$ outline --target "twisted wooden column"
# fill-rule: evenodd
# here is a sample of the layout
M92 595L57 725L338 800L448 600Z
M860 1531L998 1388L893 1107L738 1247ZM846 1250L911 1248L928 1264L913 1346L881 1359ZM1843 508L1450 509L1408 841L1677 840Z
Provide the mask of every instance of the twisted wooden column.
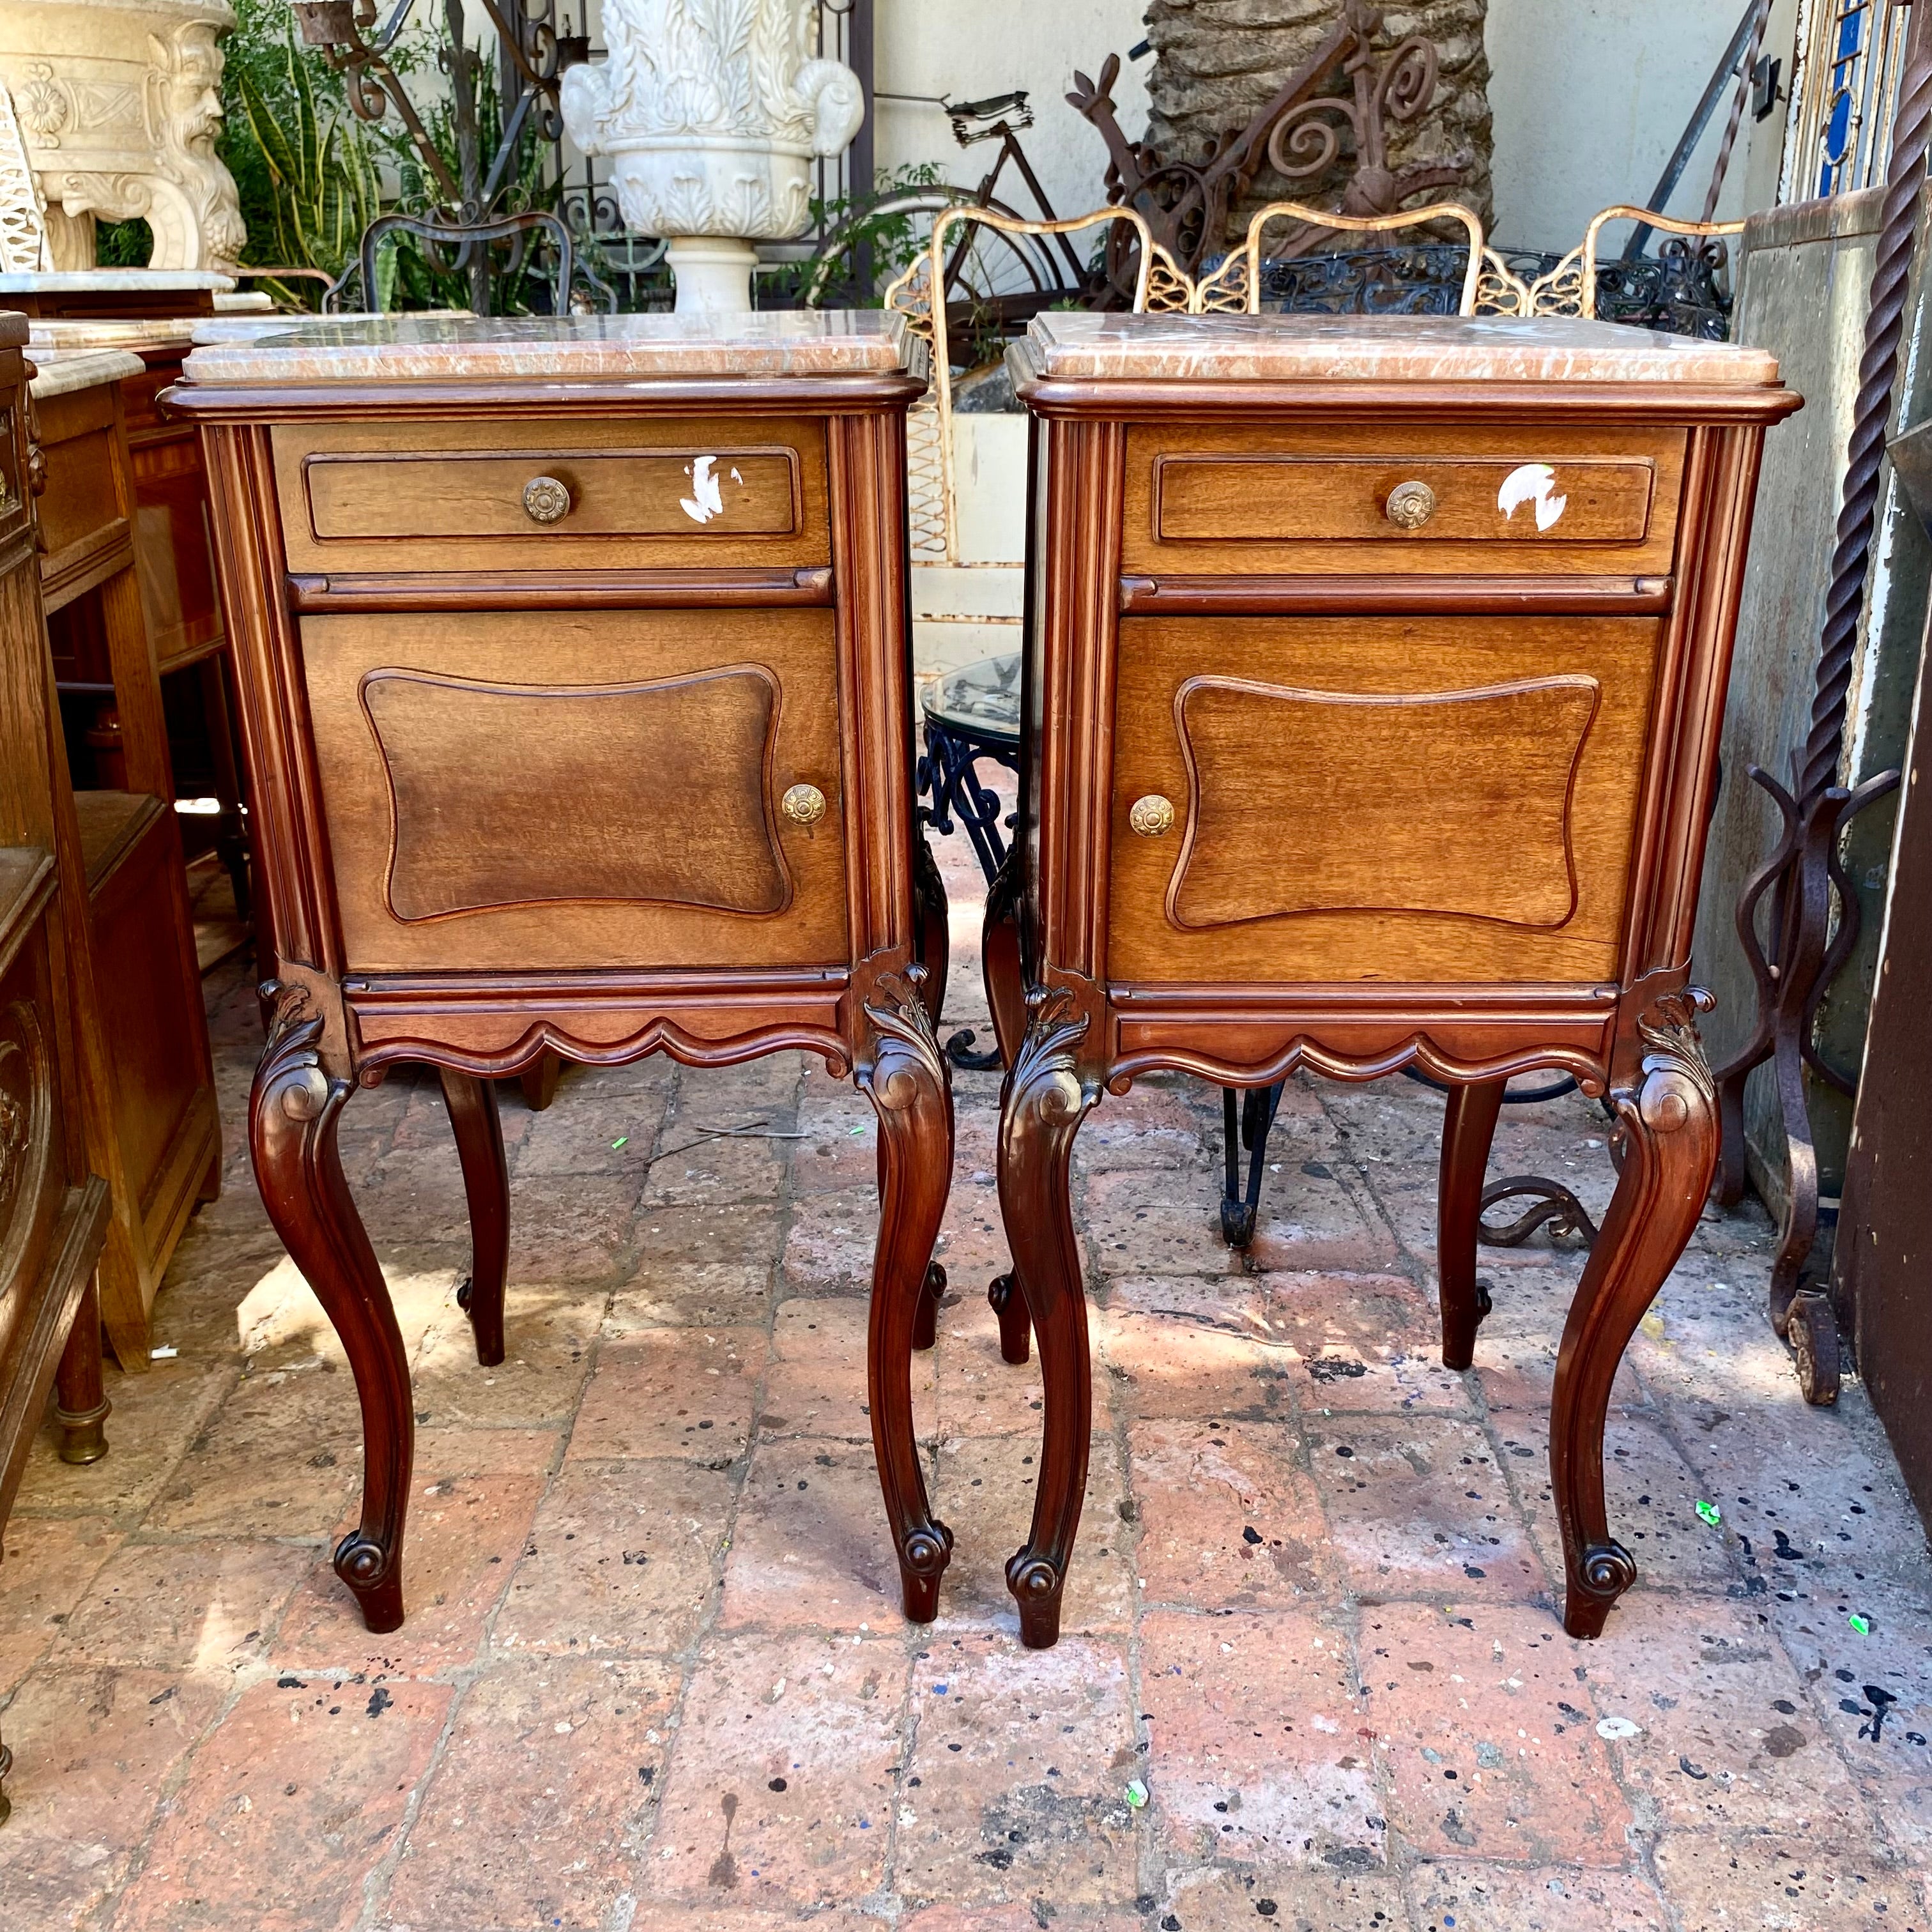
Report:
M1838 849L1844 827L1860 808L1897 786L1898 772L1882 772L1851 791L1836 783L1900 352L1920 199L1932 134L1932 0L1918 0L1908 30L1844 483L1821 634L1808 736L1795 757L1790 792L1754 764L1748 776L1770 795L1783 820L1778 844L1739 896L1736 929L1759 989L1758 1016L1747 1043L1715 1073L1724 1132L1718 1198L1728 1206L1740 1198L1745 1179L1742 1096L1748 1075L1772 1058L1790 1154L1787 1212L1772 1277L1769 1312L1780 1334L1816 1227L1817 1174L1802 1077L1805 1065L1847 1094L1852 1085L1819 1055L1810 1037L1820 1000L1855 945L1860 927L1859 903L1840 868ZM1770 947L1756 938L1756 913L1770 895ZM1838 925L1831 928L1835 887Z

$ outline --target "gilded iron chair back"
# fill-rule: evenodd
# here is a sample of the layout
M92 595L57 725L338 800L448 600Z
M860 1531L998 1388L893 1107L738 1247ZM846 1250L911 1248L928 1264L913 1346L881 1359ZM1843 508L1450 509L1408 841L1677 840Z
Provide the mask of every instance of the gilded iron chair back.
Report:
M1149 308L1150 281L1160 276L1164 308L1184 307L1192 286L1165 250L1155 244L1144 218L1130 208L1112 207L1053 221L1029 220L969 202L942 210L934 221L928 245L885 292L883 305L906 316L913 331L931 346L931 388L909 413L908 462L912 551L916 561L958 561L956 500L949 334L945 302L934 293L944 287L947 238L964 226L983 225L1012 236L1049 236L1121 221L1134 228L1140 244L1132 306L1137 313ZM1177 284L1184 299L1172 299Z
M1527 286L1528 306L1515 313L1596 319L1598 247L1603 229L1614 220L1628 220L1676 236L1708 238L1741 234L1744 225L1742 220L1721 223L1687 220L1632 206L1619 204L1605 208L1592 219L1582 242L1562 260L1554 268Z

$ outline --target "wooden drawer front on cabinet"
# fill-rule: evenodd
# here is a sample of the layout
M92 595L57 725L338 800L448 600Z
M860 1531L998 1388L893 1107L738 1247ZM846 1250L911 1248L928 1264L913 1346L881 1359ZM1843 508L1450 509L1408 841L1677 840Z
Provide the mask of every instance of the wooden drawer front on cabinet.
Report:
M830 560L824 429L814 420L760 418L541 422L454 421L435 426L342 422L276 428L273 441L290 568L302 572L537 571L566 568L821 566Z
M445 614L308 617L301 638L348 967L352 972L844 963L848 956L833 614L826 610Z
M1684 443L1681 431L1571 429L1526 423L1520 427L1398 426L1136 428L1130 431L1123 568L1130 574L1341 573L1664 575L1670 572Z
M1108 970L1115 982L1600 982L1616 978L1660 625L1652 619L1417 618L1124 620L1118 656Z

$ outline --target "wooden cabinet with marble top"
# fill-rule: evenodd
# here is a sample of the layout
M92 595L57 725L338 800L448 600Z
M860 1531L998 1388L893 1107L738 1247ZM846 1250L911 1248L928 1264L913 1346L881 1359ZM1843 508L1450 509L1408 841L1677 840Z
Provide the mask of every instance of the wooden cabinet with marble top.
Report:
M950 1081L932 1033L944 981L944 904L914 826L904 416L924 381L896 316L748 316L714 328L658 316L491 322L404 317L334 324L196 350L166 403L201 426L254 807L256 878L273 936L271 1034L251 1099L251 1150L269 1213L346 1342L362 1406L367 1453L363 1517L335 1558L372 1629L392 1628L404 1614L401 1552L413 1431L407 1367L382 1273L344 1183L334 1137L344 1102L400 1060L440 1069L468 1187L476 1254L466 1300L482 1362L501 1360L508 1199L491 1078L532 1066L544 1052L609 1065L660 1051L700 1066L801 1048L856 1078L880 1119L880 1217L871 1310L870 1414L908 1615L930 1618L952 1539L930 1514L912 1432L910 1352L931 1342L940 1273L929 1267L952 1163Z
M1593 1636L1636 1569L1606 1522L1600 1456L1608 1392L1624 1345L1696 1225L1715 1158L1714 1101L1696 1030L1688 948L1762 439L1798 402L1762 352L1573 320L1055 314L1039 316L1009 362L1034 420L1020 834L988 913L988 987L1006 1062L998 1181L1016 1271L994 1286L1009 1360L1038 1334L1046 1388L1045 1445L1032 1534L1008 1568L1028 1642L1052 1642L1085 1482L1090 1400L1085 1312L1066 1189L1072 1144L1088 1109L1157 1067L1259 1088L1301 1069L1357 1081L1413 1066L1450 1087L1438 1199L1444 1361L1467 1368L1487 1298L1474 1279L1477 1207L1504 1083L1515 1072L1559 1067L1614 1109L1621 1180L1573 1304L1556 1372L1550 1448L1572 1633Z

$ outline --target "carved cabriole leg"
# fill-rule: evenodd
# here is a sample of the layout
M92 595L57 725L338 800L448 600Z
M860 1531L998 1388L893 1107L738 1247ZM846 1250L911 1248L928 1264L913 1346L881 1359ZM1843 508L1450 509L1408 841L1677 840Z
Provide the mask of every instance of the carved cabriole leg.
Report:
M1033 1328L1040 1340L1046 1421L1039 1481L1030 1540L1007 1563L1007 1582L1018 1604L1022 1642L1030 1648L1050 1647L1058 1638L1062 1589L1084 1500L1090 1432L1090 1390L1088 1328L1080 1262L1068 1194L1070 1157L1079 1124L1098 1098L1098 1088L1082 1082L1075 1052L1089 1025L1068 992L1056 988L1029 996L1030 1021L1008 1076L1000 1118L998 1178L1003 1219Z
M1486 1163L1507 1083L1497 1080L1453 1088L1448 1099L1438 1180L1438 1265L1444 1366L1458 1371L1471 1367L1477 1328L1490 1310L1489 1290L1476 1280L1478 1223Z
M947 894L928 842L922 836L914 844L914 882L918 922L917 953L926 973L920 992L935 1031L940 1026L950 970L950 921Z
M1610 1534L1604 1498L1602 1443L1611 1384L1630 1336L1694 1232L1716 1167L1718 1134L1717 1094L1695 1030L1694 1011L1709 1006L1708 996L1692 988L1659 1000L1638 1022L1638 1064L1612 1080L1610 1096L1624 1138L1624 1160L1618 1187L1591 1253L1565 1326L1556 1372L1552 1417L1551 1470L1566 1562L1565 1629L1579 1638L1599 1635L1610 1606L1636 1579L1634 1560Z
M1021 873L1018 846L1012 848L990 890L982 927L982 974L1001 1059L1010 1070L1015 1065L1026 1030L1027 1013L1023 956L1018 915ZM1028 1360L1030 1326L1025 1297L1012 1274L998 1276L989 1286L987 1298L999 1322L1002 1359L1010 1365L1022 1365Z
M881 1155L880 1217L873 1274L868 1336L868 1388L874 1444L884 1497L901 1568L904 1612L909 1621L928 1623L937 1615L939 1583L953 1546L951 1532L932 1515L918 1453L912 1410L910 1362L918 1330L932 1307L930 1263L948 1195L953 1146L953 1113L949 1072L921 993L922 968L880 976L862 1004L866 1031L856 1058L856 1080L872 1102L879 1121Z
M508 1176L494 1083L445 1068L438 1071L457 1144L464 1183L472 1242L472 1271L458 1291L458 1300L471 1320L479 1365L491 1367L502 1364L505 1356L504 1310L509 1228Z
M394 1630L402 1622L401 1550L414 1442L408 1364L386 1286L343 1176L336 1142L340 1114L352 1089L345 1066L333 1074L323 1067L324 1022L306 988L284 986L274 992L275 1017L250 1096L250 1147L257 1181L272 1221L342 1340L356 1382L364 1427L364 1469L362 1522L334 1552L334 1568L357 1598L369 1630Z
M104 1386L101 1326L97 1282L91 1280L82 1295L57 1370L56 1418L62 1435L58 1453L62 1461L76 1465L88 1465L104 1457L109 1450L103 1426L111 1409Z

